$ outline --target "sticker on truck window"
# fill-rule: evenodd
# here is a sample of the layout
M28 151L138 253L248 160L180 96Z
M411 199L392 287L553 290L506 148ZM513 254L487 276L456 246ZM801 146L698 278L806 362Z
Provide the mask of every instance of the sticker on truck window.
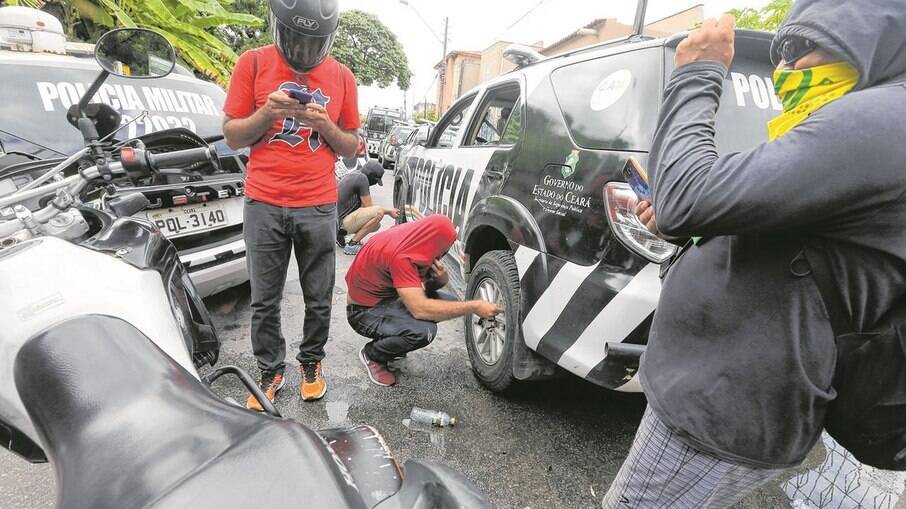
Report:
M602 111L618 102L625 94L632 82L633 77L631 71L624 69L613 73L602 80L595 89L591 97L590 104L590 108L594 111Z
M777 111L782 111L782 105L774 90L773 80L769 77L752 74L747 75L739 72L731 72L730 77L735 95L737 106L745 108L751 105L763 110L773 109Z

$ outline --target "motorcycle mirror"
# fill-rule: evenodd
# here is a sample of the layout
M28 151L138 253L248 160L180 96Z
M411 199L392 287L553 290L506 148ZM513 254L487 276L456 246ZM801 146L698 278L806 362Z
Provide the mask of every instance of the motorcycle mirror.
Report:
M416 145L425 147L427 144L433 132L433 128L429 128L426 132L424 136L419 136L416 140Z
M121 123L122 115L112 107L106 104L98 103L90 103L80 112L79 104L74 104L67 110L67 121L76 128L79 128L78 122L80 117L84 117L90 119L94 126L99 137L104 138L118 129Z
M98 40L95 46L95 58L101 67L107 72L114 75L129 78L158 78L166 76L171 73L175 65L176 58L174 48L161 34L147 29L135 28L122 28L109 31Z

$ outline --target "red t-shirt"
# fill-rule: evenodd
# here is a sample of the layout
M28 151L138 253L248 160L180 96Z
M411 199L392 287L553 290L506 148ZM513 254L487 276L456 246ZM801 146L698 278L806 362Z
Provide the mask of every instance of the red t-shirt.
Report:
M423 286L423 281L432 263L450 248L457 236L453 222L445 216L433 215L422 220L397 226L373 236L357 255L346 275L349 299L358 304L371 307L388 298L397 297L396 288L418 288Z
M282 207L305 207L335 203L337 198L334 168L337 156L318 134L291 117L276 122L260 141L252 147L246 180L246 194L253 199ZM328 56L323 62L307 74L296 73L283 60L274 45L246 51L239 57L233 73L223 110L230 118L247 118L266 103L268 95L279 89L305 90L313 94L315 102L325 106L330 117L341 129L351 130L360 128L356 82L352 73L347 67Z

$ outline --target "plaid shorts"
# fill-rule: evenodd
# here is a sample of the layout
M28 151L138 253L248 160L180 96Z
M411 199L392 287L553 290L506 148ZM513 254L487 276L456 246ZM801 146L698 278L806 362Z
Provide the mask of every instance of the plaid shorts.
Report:
M725 461L687 446L648 407L641 422L629 454L604 498L602 504L602 509L651 509L656 508L687 509L717 509L731 506L753 491L783 473L786 469L758 469Z

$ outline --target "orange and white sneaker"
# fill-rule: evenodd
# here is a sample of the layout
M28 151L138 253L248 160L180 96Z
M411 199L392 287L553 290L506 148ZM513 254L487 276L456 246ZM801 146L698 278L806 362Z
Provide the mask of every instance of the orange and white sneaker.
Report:
M325 395L327 386L322 370L320 362L303 363L300 367L301 378L300 391L301 397L303 401L312 401L321 399Z
M273 374L262 374L259 386L269 401L273 403L278 392L283 388L285 380L283 373L275 373ZM253 395L249 395L246 405L248 409L263 413L263 408L256 397Z

